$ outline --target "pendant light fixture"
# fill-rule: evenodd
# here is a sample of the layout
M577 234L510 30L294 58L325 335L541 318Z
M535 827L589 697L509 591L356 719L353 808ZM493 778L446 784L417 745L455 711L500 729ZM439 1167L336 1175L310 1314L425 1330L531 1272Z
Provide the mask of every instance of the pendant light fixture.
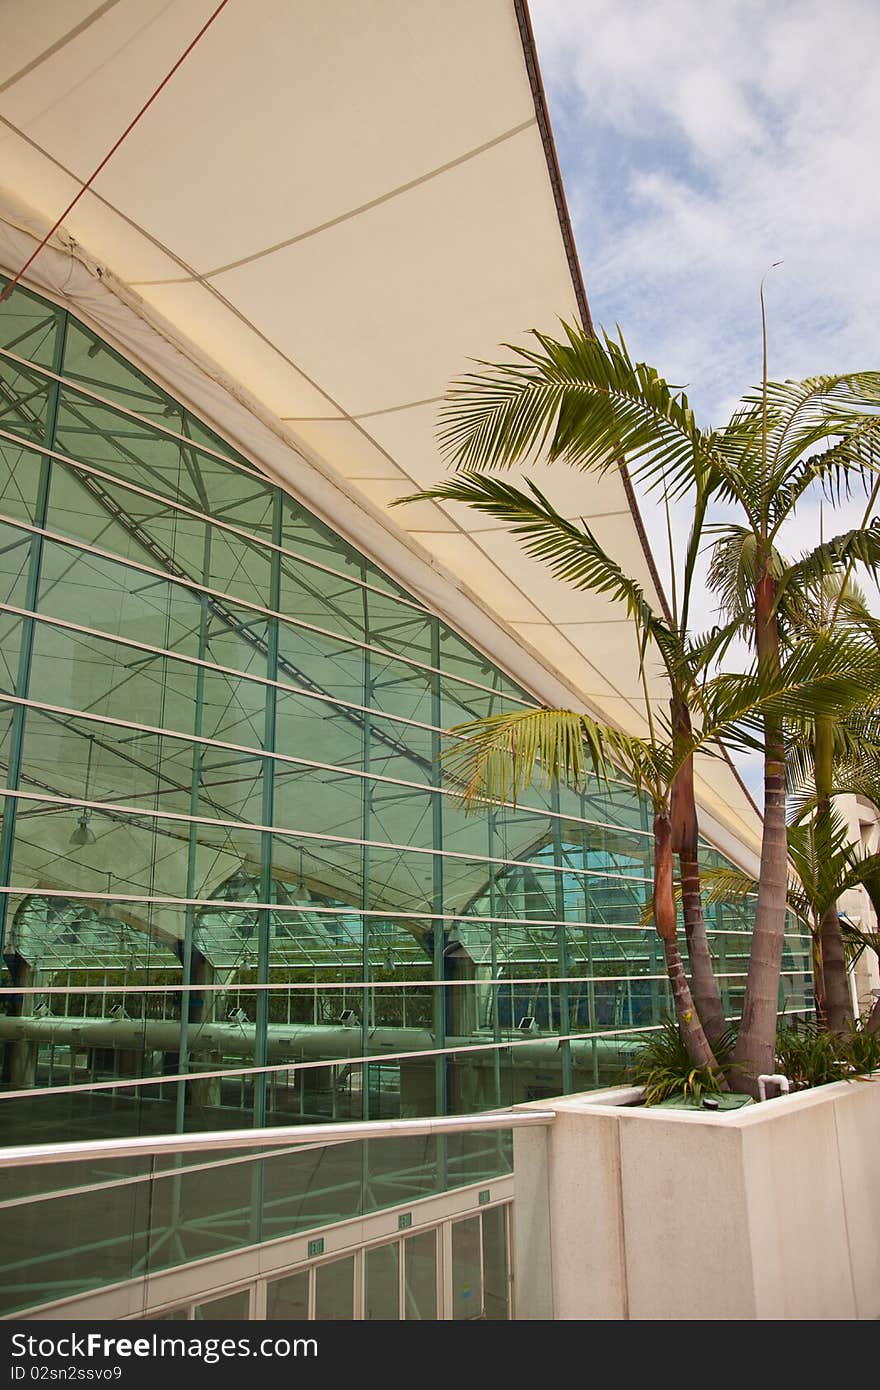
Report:
M109 871L107 874L107 896L102 903L97 914L97 919L103 923L115 923L117 919L114 912L115 904L109 898L112 879L112 875Z
M73 847L80 848L96 844L96 838L90 827L91 812L87 807L83 806L74 829L70 837L69 844ZM84 793L84 800L88 802L94 739L94 735L90 735L87 762Z

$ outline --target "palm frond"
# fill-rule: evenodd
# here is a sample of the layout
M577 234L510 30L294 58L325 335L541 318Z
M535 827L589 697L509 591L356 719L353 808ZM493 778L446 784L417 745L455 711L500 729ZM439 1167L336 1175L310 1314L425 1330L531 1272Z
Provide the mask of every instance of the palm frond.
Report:
M845 441L874 436L871 427L880 423L877 411L880 406L880 372L856 372L818 375L799 380L769 381L766 386L766 402L768 419L767 456L768 480L777 485L784 483L794 470L796 474L806 453L831 437ZM765 395L759 387L744 396L744 406L759 408Z
M706 527L707 534L715 535L707 577L710 588L717 593L722 611L731 619L750 620L753 611L755 587L759 573L759 543L754 531L742 525L726 523ZM784 576L787 566L785 559L777 549L771 548L766 568L778 581Z
M625 606L628 614L634 619L643 639L653 638L666 662L680 658L681 649L676 632L654 611L641 586L610 557L585 522L577 524L562 517L534 484L527 481L528 493L501 479L476 473L463 472L437 486L398 500L394 505L427 498L464 503L478 511L508 523L510 532L529 556L545 562L551 573L577 590L599 593Z
M767 675L755 661L744 673L721 673L707 681L701 692L701 709L704 713L698 741L711 741L723 736L728 743L753 750L763 748L764 725L767 716L795 724L824 715L839 717L845 710L880 701L880 659L871 646L842 633L828 634L785 655L778 675Z
M506 712L458 725L449 730L441 757L445 778L467 807L488 802L516 802L522 790L535 783L549 787L556 781L576 788L585 785L591 775L606 781L619 766L637 786L657 794L671 776L670 754L663 748L602 725L584 713L561 709L540 709Z
M741 903L757 892L758 884L756 879L745 871L733 866L715 866L707 865L701 868L701 883L707 904L713 905L727 902Z
M441 409L438 437L442 452L456 468L472 471L503 469L538 459L544 452L551 459L563 459L579 468L605 470L623 459L648 483L662 482L673 495L691 484L695 457L704 471L715 465L711 435L698 428L685 393L669 385L652 366L632 360L622 336L594 338L579 327L563 323L563 341L535 331L536 348L507 347L513 356L502 363L479 363L486 370L467 374L453 384Z
M789 594L808 595L835 573L853 564L862 564L875 581L880 577L880 518L876 518L870 525L843 533L805 553L800 559L786 566L778 582L777 601L781 601ZM873 620L871 614L866 614L864 620L871 627Z

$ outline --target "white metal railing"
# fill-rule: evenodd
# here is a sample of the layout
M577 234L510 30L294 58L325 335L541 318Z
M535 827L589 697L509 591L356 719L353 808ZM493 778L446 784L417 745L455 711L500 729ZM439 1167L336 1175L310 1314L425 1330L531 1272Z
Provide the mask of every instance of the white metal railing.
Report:
M137 1137L53 1144L11 1146L0 1149L0 1164L4 1169L113 1158L149 1157L216 1150L278 1148L299 1144L332 1144L364 1140L500 1130L552 1124L556 1117L554 1111L523 1108L457 1116L345 1122Z

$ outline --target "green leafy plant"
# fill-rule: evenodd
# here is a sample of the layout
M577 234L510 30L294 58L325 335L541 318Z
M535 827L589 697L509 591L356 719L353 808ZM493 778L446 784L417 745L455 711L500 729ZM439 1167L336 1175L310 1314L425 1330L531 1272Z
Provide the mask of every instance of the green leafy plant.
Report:
M776 1057L779 1070L788 1077L793 1090L801 1090L867 1075L880 1069L880 1035L870 1031L862 1024L857 1024L842 1032L833 1032L823 1029L812 1021L793 1020L785 1023L778 1031Z
M880 1033L867 1027L866 1021L853 1029L847 1040L847 1058L853 1069L854 1074L863 1076L880 1070Z
M636 1053L625 1074L626 1082L644 1087L645 1104L651 1106L675 1096L686 1099L693 1098L698 1104L703 1094L720 1092L727 1089L723 1075L723 1067L729 1062L735 1043L735 1033L729 1028L717 1037L714 1046L718 1067L694 1066L675 1019L666 1018L658 1031L649 1034L638 1045Z
M839 1054L840 1037L822 1029L810 1022L798 1020L787 1023L780 1028L777 1035L776 1051L777 1065L781 1073L788 1077L793 1090L801 1090L841 1080L841 1064Z

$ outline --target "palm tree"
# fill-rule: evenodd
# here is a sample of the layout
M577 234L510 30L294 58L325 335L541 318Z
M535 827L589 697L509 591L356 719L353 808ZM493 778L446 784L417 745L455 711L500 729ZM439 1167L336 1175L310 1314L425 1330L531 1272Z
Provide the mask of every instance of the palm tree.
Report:
M823 544L782 572L776 544L779 531L814 486L838 487L880 466L880 373L840 374L782 383L768 380L766 327L762 285L763 365L761 387L747 395L727 425L717 431L698 428L685 393L669 386L654 368L633 361L621 336L596 338L567 324L561 341L536 333L537 348L510 348L511 358L465 376L451 388L441 414L440 442L452 463L470 477L547 457L586 471L618 468L625 457L633 478L675 500L697 489L706 506L713 499L738 506L746 524L720 527L712 572L734 625L749 634L760 676L768 688L779 683L782 661L779 625L780 598L820 574L849 569L857 561L873 567L880 563L880 527L862 526ZM754 1076L772 1070L784 930L787 868L784 718L768 706L763 717L764 809L759 888L744 1007L736 1054L740 1084L754 1090Z
M769 715L785 721L804 721L864 699L865 689L880 690L880 671L864 662L865 645L849 646L841 639L798 650L783 661L778 682L770 684L755 662L749 672L709 677L700 689L699 723L685 734L654 714L645 684L645 703L650 737L641 739L597 722L584 713L557 709L516 710L454 726L443 754L444 770L468 809L475 803L516 802L521 789L541 777L549 786L558 780L578 788L590 774L607 779L614 766L624 771L639 791L647 792L653 807L653 879L650 915L663 945L676 1015L685 1045L695 1066L709 1068L726 1088L683 968L678 942L672 858L671 794L681 768L699 750L718 753L723 740L754 749L762 721Z
M875 574L880 558L880 530L860 527L818 547L790 563L777 548L774 538L787 515L783 501L767 503L768 523L764 537L747 527L724 526L716 543L709 575L728 617L750 627L760 666L770 680L780 668L784 649L792 641L791 612L809 586L848 569L854 558ZM768 716L764 722L764 831L754 934L742 1023L733 1060L754 1074L770 1070L774 1053L775 1024L784 927L787 798L786 793L786 756L797 741L781 719ZM820 835L826 834L833 789L832 730L844 711L842 706L813 720L813 766L818 798ZM847 1009L845 964L835 908L829 905L824 937L826 1000L830 983L835 1020L844 1025ZM812 642L833 643L838 639L832 624L828 631L813 633ZM864 644L864 660L872 661L870 642ZM876 704L876 691L867 697Z
M845 788L876 800L880 768L880 713L874 708L853 711L836 720L826 714L789 733L789 789L800 802L799 820L806 814L814 815L816 840L825 856L833 857L832 812L834 795ZM831 635L838 629L874 638L880 651L880 625L868 609L865 598L847 573L824 576L804 589L786 615L790 625L801 640L811 640L819 633ZM844 942L836 897L828 899L816 941L817 1013L828 1028L842 1033L853 1021Z
M809 812L809 818L788 828L788 843L790 867L787 895L788 908L809 931L812 938L818 1013L820 996L825 986L824 927L830 906L835 906L845 892L860 886L866 889L876 910L880 910L880 853L868 855L850 843L846 824L832 806L827 826L819 823L816 816ZM707 902L744 901L757 890L757 880L737 868L717 868L704 871ZM853 926L847 931L845 941L850 952L874 945L874 937L860 935ZM841 1025L832 1031L845 1031Z

